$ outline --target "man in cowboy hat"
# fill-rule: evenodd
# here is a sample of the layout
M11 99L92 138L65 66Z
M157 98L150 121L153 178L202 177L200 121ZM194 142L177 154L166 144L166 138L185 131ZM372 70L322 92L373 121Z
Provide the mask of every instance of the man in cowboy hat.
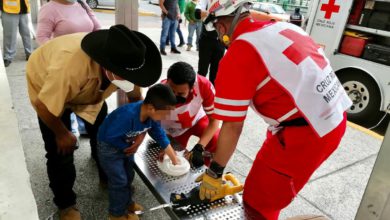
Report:
M58 37L38 48L31 56L27 65L27 73L28 89L30 100L38 115L39 125L45 145L48 175L51 188L54 194L54 202L60 210L60 220L81 219L80 214L76 207L76 193L72 190L76 176L73 154L77 140L70 130L70 113L74 112L86 122L86 126L91 138L92 155L96 161L96 134L99 126L107 114L107 106L103 100L119 88L126 92L134 91L128 94L133 97L140 97L139 86L144 87L154 84L159 78L161 74L162 64L161 57L157 48L151 40L143 34L129 29L123 25L115 25L109 29L96 31L91 33L79 33ZM98 163L99 177L104 180L105 176Z

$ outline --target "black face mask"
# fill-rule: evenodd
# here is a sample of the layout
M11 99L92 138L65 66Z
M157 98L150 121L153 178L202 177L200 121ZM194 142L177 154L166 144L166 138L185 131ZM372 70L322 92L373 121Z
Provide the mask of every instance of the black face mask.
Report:
M186 102L186 98L181 96L176 96L177 104L182 104Z

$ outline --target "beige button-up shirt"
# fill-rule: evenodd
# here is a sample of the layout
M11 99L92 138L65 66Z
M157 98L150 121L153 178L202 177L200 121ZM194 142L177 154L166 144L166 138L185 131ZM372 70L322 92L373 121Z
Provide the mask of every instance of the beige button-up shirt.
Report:
M49 111L54 115L58 117L62 114L65 108L69 108L79 116L84 119L93 124L97 116L100 111L104 100L118 89L113 83L104 91L100 90L102 82L101 66L90 58L81 48L81 41L87 33L76 33L55 38L37 49L30 57L27 66L27 73L28 91L30 100L34 107L34 102L38 99L45 104Z

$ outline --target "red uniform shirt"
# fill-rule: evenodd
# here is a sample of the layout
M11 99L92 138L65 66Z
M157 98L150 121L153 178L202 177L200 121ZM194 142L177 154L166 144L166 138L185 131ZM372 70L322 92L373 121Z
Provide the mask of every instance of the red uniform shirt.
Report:
M214 110L214 96L215 90L213 86L209 80L201 75L197 75L197 78L193 87L190 93L187 98L185 103L176 105L174 110L170 113L169 119L161 121L162 125L167 132L169 134L175 137L180 135L196 124L199 120L207 115L212 115ZM165 79L162 83L166 83Z

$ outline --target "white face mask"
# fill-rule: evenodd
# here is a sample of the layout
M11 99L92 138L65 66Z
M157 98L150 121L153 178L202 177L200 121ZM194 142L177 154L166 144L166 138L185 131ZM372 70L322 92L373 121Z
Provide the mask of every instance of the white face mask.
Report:
M120 80L116 79L114 74L110 72L111 73L113 78L115 79L110 82L122 90L127 93L127 92L131 92L134 88L134 84L126 80ZM106 74L108 78L108 74L106 70Z
M122 90L127 93L127 92L131 92L134 88L134 84L126 80L117 80L115 79L110 82L112 83L118 87Z

